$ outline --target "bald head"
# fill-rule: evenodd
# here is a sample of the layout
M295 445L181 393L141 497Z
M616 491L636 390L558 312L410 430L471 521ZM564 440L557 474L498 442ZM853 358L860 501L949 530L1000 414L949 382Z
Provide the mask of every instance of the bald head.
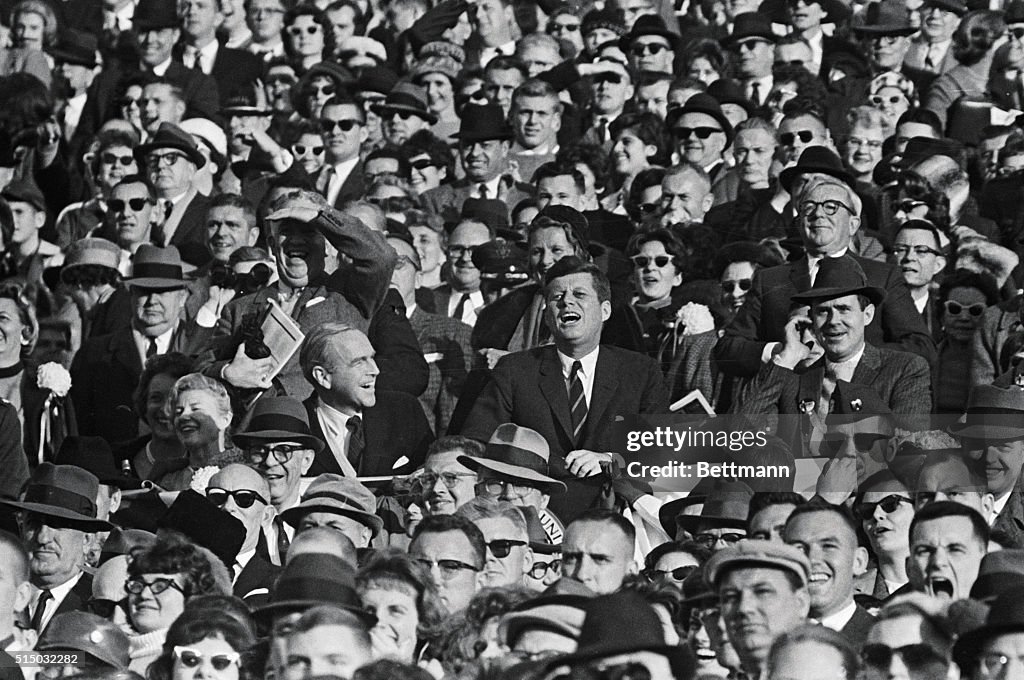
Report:
M291 561L296 555L309 553L326 554L338 556L353 567L357 568L357 551L355 545L345 534L338 530L330 527L321 526L306 529L296 534L289 547L286 559L286 563Z
M269 505L270 493L268 482L255 470L242 464L230 464L211 477L207 489L208 498L234 517L242 522L246 530L246 538L240 551L242 553L255 549L261 528L271 522L274 515L273 507Z
M217 473L211 477L208 486L217 487L227 490L246 489L255 491L265 498L269 497L270 492L268 482L255 470L248 466L236 463L227 465Z

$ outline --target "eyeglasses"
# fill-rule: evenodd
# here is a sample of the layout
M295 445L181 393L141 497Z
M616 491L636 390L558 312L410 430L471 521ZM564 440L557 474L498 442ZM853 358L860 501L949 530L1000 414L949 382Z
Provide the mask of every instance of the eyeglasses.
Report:
M419 481L424 488L430 489L435 487L439 478L448 489L453 489L457 485L460 478L475 478L478 476L474 473L465 473L444 472L440 473L424 473L419 477Z
M283 464L289 462L293 456L295 452L308 448L301 445L279 444L251 448L246 453L246 460L253 465L260 465L265 462L272 456L277 463Z
M535 488L528 485L518 484L508 481L492 478L480 482L480 486L491 496L499 496L507 488L512 494L523 495Z
M114 165L119 162L123 167L128 167L134 163L134 158L130 155L118 156L112 153L106 152L100 155L102 163L110 165Z
M304 156L309 152L313 155L319 156L324 153L325 147L323 146L308 146L300 144L296 144L292 146L292 151L298 156Z
M942 253L930 247L920 245L916 246L896 245L898 246L893 246L892 251L896 257L901 259L907 256L912 252L917 258L922 258L930 254L936 256L941 256Z
M525 546L529 544L525 541L508 539L496 539L486 544L491 553L498 559L503 559L509 556L514 546Z
M102 618L108 619L113 616L115 610L119 607L126 610L127 602L127 598L115 601L114 600L99 598L92 598L85 603L86 610Z
M801 215L806 216L811 216L820 208L825 216L833 216L842 208L853 214L852 209L839 201L834 200L818 201L805 201L801 203L799 207Z
M135 106L139 106L141 98L134 98L127 96L123 96L117 100L117 103L121 108Z
M223 671L233 665L238 665L240 658L240 654L236 652L214 654L208 657L196 650L187 647L175 646L173 650L174 658L184 666L190 668L196 668L201 664L204 658L209 658L211 664L216 671Z
M396 116L403 121L407 121L414 117L420 117L419 115L411 112L391 109L389 110L383 110L380 115L385 120L391 120Z
M335 85L328 83L320 86L314 85L310 85L306 88L305 93L307 97L312 96L317 96L321 95L330 96L334 95L337 89Z
M848 145L854 148L859 148L880 149L884 143L879 140L871 140L862 138L850 137L848 140Z
M424 558L414 558L415 562L425 567L428 571L432 571L435 565L439 568L442 579L446 581L454 578L459 575L459 571L466 571L479 572L480 568L458 560L450 559L444 559L435 561Z
M661 579L669 576L676 581L682 581L697 569L698 565L688 565L669 570L660 570L652 568L643 570L641 574L651 582L655 582Z
M622 76L616 73L598 73L593 76L593 80L594 84L607 83L618 84L622 82Z
M865 665L886 670L890 667L893 656L899 656L911 672L916 675L929 666L938 663L944 663L945 659L935 650L927 645L919 643L895 648L882 644L866 644L862 649L861 656Z
M313 35L320 31L320 27L318 24L307 26L304 30L302 27L294 26L288 27L287 31L291 36L296 37L301 36L304 32L309 35Z
M535 562L528 573L533 578L537 580L543 579L549 570L557 576L561 570L561 560L554 560L549 563L541 562Z
M241 508L248 508L253 506L256 501L268 506L269 502L256 491L245 489L227 490L219 487L207 487L206 494L207 499L220 508L225 505L229 497L233 498L237 506Z
M887 98L879 95L874 95L869 98L869 101L876 107L887 103L895 105L901 101L907 99L902 95L893 95Z
M1000 678L1004 677L1005 670L1012 660L1016 660L1019 663L1024 663L1024 659L1020 656L1011 657L1007 655L998 653L989 653L981 655L978 659L978 667L983 670L987 677Z
M449 246L447 250L448 256L454 259L460 259L466 255L472 256L478 246Z
M872 36L867 38L867 42L872 45L881 45L890 46L896 44L902 36L890 35L882 35L878 36Z
M899 201L896 205L897 210L906 214L908 214L921 207L926 207L929 205L925 202L920 200L907 198Z
M650 669L642 663L636 662L630 662L601 668L593 666L588 667L586 677L591 677L595 680L652 680L652 673Z
M140 579L133 579L127 580L124 587L126 592L132 595L141 595L146 588L148 587L153 595L159 595L172 588L176 590L187 597L187 595L184 590L177 582L172 579L162 578L157 578L151 582L147 582Z
M672 257L668 255L659 255L652 257L644 255L635 255L630 258L637 269L641 269L645 268L653 261L656 267L660 268L665 267L672 262Z
M108 202L108 207L113 214L120 214L126 212L126 208L130 208L133 212L140 212L150 201L146 198L137 197L126 200L113 199Z
M875 513L876 508L880 507L886 514L890 514L897 510L902 503L912 504L911 499L898 495L892 494L875 503L863 502L857 508L858 514L863 521L871 520Z
M648 43L644 44L638 44L631 47L630 51L633 56L638 57L643 57L649 55L653 56L670 49L669 46L659 43Z
M977 303L966 306L951 300L947 300L944 304L946 312L954 316L959 316L962 312L967 311L970 316L975 317L979 317L985 312L985 305L982 303Z
M730 545L737 543L746 536L743 534L730 532L719 535L711 533L702 533L695 536L694 540L705 547L711 549L720 541Z
M809 130L800 130L796 132L789 132L780 134L780 141L785 146L792 146L798 138L801 143L807 144L813 139L814 133Z
M752 279L747 278L745 279L721 281L721 288L724 293L732 293L734 289L739 288L740 291L745 292L749 291L752 285Z
M692 135L696 135L697 139L705 140L709 138L712 134L724 132L721 128L707 127L697 127L693 128L681 126L673 128L673 135L679 140L688 140Z
M413 161L409 161L409 168L416 170L423 170L430 167L439 167L439 164L435 163L435 162L428 158L429 159L420 159Z
M182 160L188 160L186 155L179 153L169 153L165 154L151 154L147 156L146 163L149 168L154 169L161 166L166 167L172 167L178 162Z
M549 26L548 31L549 33L576 32L580 30L580 23L568 23L566 24L554 23Z
M348 132L358 126L362 126L362 121L354 119L346 119L334 120L326 118L321 118L319 122L320 128L322 133L330 134L337 128L344 132Z

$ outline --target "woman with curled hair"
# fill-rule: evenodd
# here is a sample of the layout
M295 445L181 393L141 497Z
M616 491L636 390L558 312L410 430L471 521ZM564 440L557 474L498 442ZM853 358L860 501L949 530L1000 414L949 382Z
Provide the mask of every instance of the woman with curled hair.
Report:
M227 594L215 575L216 559L209 551L204 550L176 531L160 532L152 546L133 548L128 566L128 575L125 585L127 595L129 620L134 634L130 636L130 669L143 672L162 651L173 651L174 644L182 644L182 640L168 635L169 629L184 612L186 601L195 596L209 594ZM200 615L204 621L213 617L211 611L203 610ZM231 619L233 624L244 627Z
M909 109L917 106L917 99L914 84L911 80L902 74L891 71L887 71L875 77L869 84L867 101L872 106L880 111L886 118L890 127L895 130L901 116Z
M881 159L884 140L891 136L894 129L888 118L878 109L871 106L856 106L847 113L849 129L843 148L843 161L858 182L871 184L873 169Z
M630 306L636 331L640 336L644 352L653 358L659 358L667 349L670 355L674 346L675 316L680 305L673 298L673 292L682 284L685 253L683 246L673 232L667 229L657 229L652 231L639 233L632 238L627 249L627 254L633 265L631 278L634 290L634 296Z
M693 42L684 54L682 74L699 80L707 86L721 78L727 69L727 56L716 40L704 39Z
M1000 301L997 283L991 276L957 268L953 273L943 278L936 301L943 330L943 338L938 344L938 360L934 367L932 380L936 413L964 413L971 384L971 373L973 342L982 325L986 308Z
M262 677L262 669L250 668L248 651L257 643L251 628L227 613L211 610L188 610L175 620L167 632L160 655L151 663L146 672L147 680L192 680L199 677L208 680L246 680Z
M362 565L356 576L356 586L365 607L376 613L377 623L370 633L377 655L408 663L418 661L425 646L436 636L447 613L442 604L430 573L406 553L394 550L376 552Z
M34 76L49 88L52 80L52 60L43 49L54 46L57 36L57 21L53 10L47 3L40 0L23 0L14 6L10 15L11 39L12 46L8 48L0 48L0 77L20 72Z
M655 165L664 165L667 160L668 143L665 134L663 122L656 114L646 112L621 115L609 125L609 130L613 143L610 156L618 186L617 190L609 194L601 202L605 209L618 214L626 214L625 203L632 183L637 174Z
M301 4L285 12L283 23L282 36L285 53L295 67L297 73L303 73L316 64L327 60L336 50L333 28L326 14L312 4Z
M123 445L117 452L121 458L129 462L134 476L143 480L160 479L167 471L169 466L175 465L185 457L185 451L176 434L168 405L168 397L178 379L192 372L193 361L185 355L177 352L154 355L146 361L133 397L133 405L140 422L145 425L149 433Z
M241 461L241 454L230 445L228 432L233 414L230 398L224 386L218 381L199 373L193 373L182 377L174 385L168 397L169 407L174 429L188 459L188 466L162 478L159 485L168 490L182 490L188 488L194 471L206 466L222 466L229 463Z

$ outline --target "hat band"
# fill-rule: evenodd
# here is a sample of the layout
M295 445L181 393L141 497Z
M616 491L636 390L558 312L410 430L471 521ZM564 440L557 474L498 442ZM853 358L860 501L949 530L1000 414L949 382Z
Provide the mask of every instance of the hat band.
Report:
M303 496L302 503L319 499L333 500L345 506L350 507L364 513L372 513L356 502L349 497L339 493L327 491L318 491L313 493Z
M70 490L52 485L36 484L28 487L25 497L24 502L48 505L61 508L94 518L96 517L96 508L94 500Z
M308 423L297 417L285 414L275 413L266 413L254 418L251 421L247 432L239 433L243 436L262 431L269 430L278 430L291 432L297 435L310 436L310 432Z
M180 265L158 263L154 262L148 263L139 263L134 266L132 272L132 278L158 278L184 280L183 271Z
M274 592L274 596L270 603L292 600L299 600L308 599L312 602L323 603L344 603L354 605L359 605L359 599L352 587L334 580L324 578L308 576L303 576L280 580Z
M1020 416L1024 414L1024 410L998 407L976 406L970 406L966 411L966 416ZM1001 417L994 422L1004 422Z
M547 461L538 453L507 444L486 444L486 455L489 460L527 468L544 475L549 475Z
M397 93L388 98L383 105L385 109L398 107L420 111L426 114L427 110L424 102L414 97L406 95L402 93Z

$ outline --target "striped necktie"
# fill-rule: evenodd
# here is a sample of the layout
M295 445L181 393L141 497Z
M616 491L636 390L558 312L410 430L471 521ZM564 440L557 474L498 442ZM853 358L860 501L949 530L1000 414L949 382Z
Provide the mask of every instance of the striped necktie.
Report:
M569 398L573 431L573 441L578 446L581 440L581 435L588 411L583 384L580 374L582 366L580 361L573 361L570 375Z

